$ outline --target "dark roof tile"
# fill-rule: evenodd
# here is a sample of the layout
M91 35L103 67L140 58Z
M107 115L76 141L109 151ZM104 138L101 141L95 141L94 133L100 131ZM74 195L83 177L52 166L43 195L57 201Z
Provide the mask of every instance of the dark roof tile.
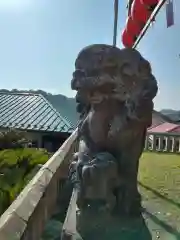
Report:
M62 132L73 132L74 127L68 120L61 116L61 114L50 104L46 98L39 94L15 93L6 93L0 92L0 127L8 128L8 127L20 129L49 131Z

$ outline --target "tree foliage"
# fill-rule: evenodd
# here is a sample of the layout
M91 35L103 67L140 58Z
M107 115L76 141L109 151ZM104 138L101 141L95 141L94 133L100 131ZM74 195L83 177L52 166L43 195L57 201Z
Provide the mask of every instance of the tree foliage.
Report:
M23 148L29 142L27 138L25 136L25 132L18 131L14 129L8 129L7 131L1 132L0 133L0 150L7 149Z

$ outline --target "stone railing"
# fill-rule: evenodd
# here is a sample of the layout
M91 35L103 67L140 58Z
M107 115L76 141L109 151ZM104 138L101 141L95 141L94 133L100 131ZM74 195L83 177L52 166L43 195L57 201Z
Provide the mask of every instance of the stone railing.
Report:
M20 194L17 198L0 218L0 240L17 240L21 239L26 240L39 240L42 233L44 229L45 224L51 217L54 211L57 204L57 200L61 194L61 183L63 179L67 177L69 161L72 159L72 155L75 151L77 146L77 130L75 130L71 136L67 139L61 147L49 160L39 171L29 184L25 188Z
M172 133L150 133L150 131L147 135L145 145L145 151L161 152L170 153L175 153L180 154L180 134Z

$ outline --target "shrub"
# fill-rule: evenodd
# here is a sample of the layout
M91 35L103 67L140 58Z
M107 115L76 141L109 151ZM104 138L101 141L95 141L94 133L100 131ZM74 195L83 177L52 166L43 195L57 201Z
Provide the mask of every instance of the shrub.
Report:
M31 148L20 148L18 149L9 149L1 150L0 153L0 214L7 208L25 186L33 177L37 172L42 164L43 164L48 160L49 156L47 152L48 151L39 150Z
M25 134L26 133L22 132L12 129L10 129L5 132L1 132L0 135L0 150L5 149L6 149L23 148L28 142L28 141L25 136Z

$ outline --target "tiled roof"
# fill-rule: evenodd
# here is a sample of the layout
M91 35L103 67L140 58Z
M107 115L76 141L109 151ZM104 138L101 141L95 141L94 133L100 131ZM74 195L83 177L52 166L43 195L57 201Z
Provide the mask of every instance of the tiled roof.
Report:
M166 122L168 122L168 119L162 114L154 110L152 114L152 125L147 129L149 130L158 126Z
M13 93L6 93L0 92L0 127L7 128L14 128L28 130L44 131L63 132L72 132L74 127L68 120L61 116L61 115L43 96L39 94Z
M162 123L164 124L160 124L160 125L150 129L149 131L148 129L148 132L159 133L174 132L176 132L176 129L179 128L179 125L174 124L170 123Z

